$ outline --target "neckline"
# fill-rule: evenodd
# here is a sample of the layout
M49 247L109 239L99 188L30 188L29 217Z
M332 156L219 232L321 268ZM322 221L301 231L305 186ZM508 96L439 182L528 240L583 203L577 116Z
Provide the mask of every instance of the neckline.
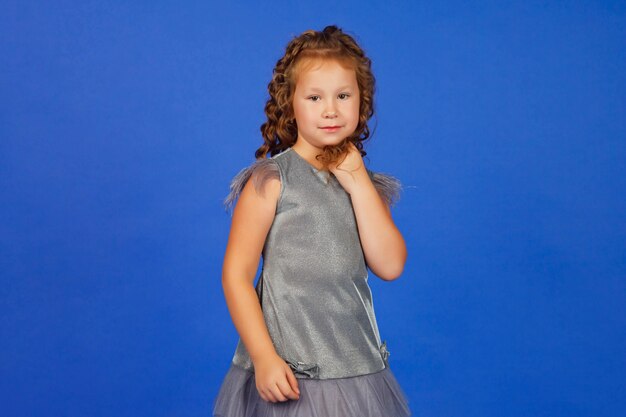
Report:
M289 147L288 150L295 154L296 158L300 160L310 168L313 173L325 183L328 183L331 179L332 176L329 171L323 170L319 170L298 153L298 152L291 147Z
M290 147L289 150L293 152L297 157L311 167L312 171L313 169L315 173L326 172L317 168L312 164L308 161L302 156L292 147Z

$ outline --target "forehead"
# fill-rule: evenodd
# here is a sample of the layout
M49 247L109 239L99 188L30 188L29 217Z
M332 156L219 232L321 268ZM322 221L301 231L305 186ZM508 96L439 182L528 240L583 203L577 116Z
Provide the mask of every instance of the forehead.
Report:
M298 64L297 77L297 84L319 86L325 85L344 84L356 84L356 74L354 69L335 60L307 59Z

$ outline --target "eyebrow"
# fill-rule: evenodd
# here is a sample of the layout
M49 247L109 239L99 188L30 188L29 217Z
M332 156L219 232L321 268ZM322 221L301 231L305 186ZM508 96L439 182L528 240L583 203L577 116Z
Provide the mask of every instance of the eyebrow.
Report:
M309 90L318 92L322 92L324 91L320 89L315 87L310 87ZM348 89L352 87L350 85L346 85L339 88L337 89L339 90Z

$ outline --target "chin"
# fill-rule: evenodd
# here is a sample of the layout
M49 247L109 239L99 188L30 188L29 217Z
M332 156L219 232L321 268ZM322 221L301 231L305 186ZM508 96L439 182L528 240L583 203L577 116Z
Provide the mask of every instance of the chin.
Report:
M340 144L346 139L343 137L333 140L329 140L325 142L322 146L335 146Z

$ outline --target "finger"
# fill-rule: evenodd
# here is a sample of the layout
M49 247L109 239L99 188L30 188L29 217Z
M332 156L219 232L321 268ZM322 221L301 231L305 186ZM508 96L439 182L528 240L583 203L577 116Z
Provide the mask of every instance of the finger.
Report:
M289 381L287 380L282 380L278 385L279 389L280 389L282 394L289 399L294 400L295 400L299 399L299 395L292 387Z
M287 373L287 380L290 386L294 393L296 393L299 398L300 392L298 384L297 379L291 370L290 368Z
M279 401L286 401L288 398L285 397L281 391L281 390L276 383L271 389L271 391L275 398Z
M275 398L269 389L264 389L263 392L266 401L271 402L276 402L276 400Z

